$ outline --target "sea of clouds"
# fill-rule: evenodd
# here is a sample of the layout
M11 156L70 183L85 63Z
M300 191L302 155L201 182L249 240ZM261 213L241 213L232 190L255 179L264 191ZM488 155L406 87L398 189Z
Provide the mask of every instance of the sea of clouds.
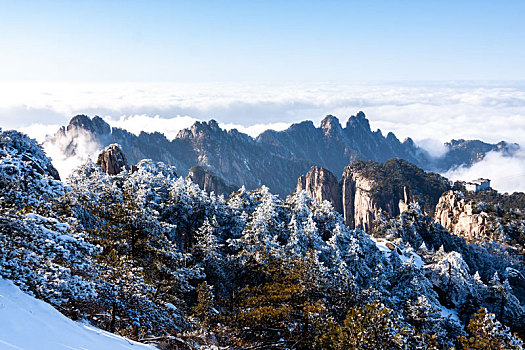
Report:
M365 112L373 129L380 128L384 134L392 130L400 139L410 137L437 157L445 151L442 143L454 138L477 139L493 143L503 140L518 143L525 149L525 82L464 82L412 83L395 83L331 84L327 83L287 84L210 83L202 84L152 83L0 83L0 127L19 129L44 142L46 134L54 134L60 125L66 125L71 117L76 114L99 115L113 126L124 128L134 133L160 131L170 138L174 138L180 129L188 127L196 121L214 119L224 128L236 128L252 136L256 136L265 129L283 130L292 123L308 119L318 124L326 114L337 115L343 125L349 116L361 110ZM467 180L479 177L491 177L493 186L500 191L525 191L525 153L523 149L513 157L503 157L498 154L491 154L471 168L461 167L444 174L450 178ZM67 173L88 156L93 156L98 151L89 145L86 139L85 153L81 159L66 158L55 145L44 144L60 172Z

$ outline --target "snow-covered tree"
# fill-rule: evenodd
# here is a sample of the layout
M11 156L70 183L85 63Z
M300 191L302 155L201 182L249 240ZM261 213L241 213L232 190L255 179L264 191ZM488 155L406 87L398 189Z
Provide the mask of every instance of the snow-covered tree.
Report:
M467 328L469 335L468 337L464 336L459 339L463 348L467 350L482 349L486 350L513 349L523 349L523 341L517 336L512 334L507 327L503 325L496 319L494 314L489 313L484 309L480 309L478 313L472 318Z

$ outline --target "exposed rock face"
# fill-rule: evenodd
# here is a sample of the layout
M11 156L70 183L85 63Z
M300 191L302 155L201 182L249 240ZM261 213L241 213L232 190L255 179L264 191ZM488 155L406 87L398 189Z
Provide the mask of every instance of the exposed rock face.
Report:
M372 192L377 184L372 180L367 178L358 172L353 171L350 167L346 167L341 181L342 185L343 216L344 214L345 224L351 228L360 228L366 231L370 230L372 223L378 215L380 209L377 202L373 197Z
M363 174L349 166L344 171L341 181L338 182L336 176L324 168L314 167L305 175L301 176L298 180L296 190L306 190L310 197L320 202L326 200L332 203L335 209L344 216L345 224L351 228L360 228L369 232L373 222L381 211L385 211L391 215L395 215L401 211L404 206L408 207L408 197L406 187L404 190L404 200L398 200L400 210L396 212L394 202L397 200L393 198L391 203L387 203L384 207L380 207L377 200L374 195L378 188L377 182L372 179L368 178Z
M227 196L238 189L236 185L228 185L219 177L212 172L207 170L200 166L196 166L191 168L189 172L188 177L191 181L199 186L203 190L209 193L213 192L218 195L222 194Z
M116 175L120 173L124 169L129 169L129 167L125 156L118 144L113 144L105 148L103 152L99 154L97 161L97 165L101 167L102 171L107 173L111 175Z
M440 223L444 227L452 234L465 238L468 242L481 240L487 236L487 227L489 220L488 214L484 212L477 212L474 203L466 200L461 192L448 191L442 196L437 204L434 217L436 222Z
M525 254L525 194L520 192L510 194L501 194L493 190L474 193L470 192L449 191L443 194L436 206L434 220L443 226L452 234L462 237L468 242L478 243L490 239L509 245L518 250L521 254Z
M78 139L96 142L99 147L116 143L120 144L129 162L134 164L143 159L151 159L175 166L179 173L186 173L196 164L211 171L228 183L243 185L250 190L265 185L274 193L284 196L292 191L299 176L306 173L312 166L321 166L336 174L341 174L348 164L357 160L371 160L383 162L393 158L405 159L427 170L447 170L451 167L474 162L482 158L487 152L494 151L508 153L518 146L503 143L492 145L477 141L458 140L445 145L449 150L443 158L435 159L409 139L400 142L392 132L385 137L380 130L372 131L363 111L354 116L351 116L343 127L336 117L328 115L317 129L311 121L293 124L286 130L278 132L271 130L265 131L255 139L236 130L224 130L213 120L206 122L197 122L189 128L181 130L174 140L169 140L161 133L141 133L137 136L119 128L112 128L99 117L90 118L84 115L74 117L67 127L62 127L50 141L63 146L66 156L81 153L85 144Z
M326 169L321 167L312 167L308 173L299 177L296 190L306 190L309 196L319 202L326 200L330 202L336 211L342 213L342 199L340 186L336 177L336 176Z
M341 180L337 183L336 177L325 168L313 167L306 175L299 178L296 190L306 190L311 197L319 201L326 200L330 201L336 210L344 216L345 224L351 228L360 228L369 232L373 223L381 212L394 217L408 209L410 201L418 201L427 212L433 210L442 193L451 188L446 179L436 174L428 173L405 161L396 159L383 163L358 161L353 163L345 168Z
M82 129L87 131L96 135L108 135L111 131L111 127L103 119L98 116L96 116L91 119L85 115L78 115L73 117L67 127L67 131L71 131L75 129Z

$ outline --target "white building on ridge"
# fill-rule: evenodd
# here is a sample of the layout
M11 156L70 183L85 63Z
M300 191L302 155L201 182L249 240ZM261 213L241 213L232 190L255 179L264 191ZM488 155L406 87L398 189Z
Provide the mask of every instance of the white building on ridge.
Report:
M490 181L489 179L479 178L479 179L471 181L472 182L466 182L465 185L466 190L474 192L477 192L490 189Z

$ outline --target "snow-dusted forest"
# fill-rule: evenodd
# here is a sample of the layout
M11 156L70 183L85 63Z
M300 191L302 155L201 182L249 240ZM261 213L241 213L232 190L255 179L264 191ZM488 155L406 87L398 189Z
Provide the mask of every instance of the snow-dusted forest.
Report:
M227 198L206 193L190 181L177 176L173 167L147 160L138 163L134 172L125 170L116 175L108 175L95 163L88 161L63 182L54 179L50 160L35 141L16 131L3 131L0 136L0 277L10 280L22 290L50 304L69 318L136 340L168 349L185 348L400 349L521 349L524 328L523 291L512 285L511 281L523 279L523 260L503 243L468 244L463 238L452 235L414 203L398 217L380 216L369 235L361 230L350 230L329 202L315 202L303 191L297 191L282 200L263 186L255 191L238 190Z

